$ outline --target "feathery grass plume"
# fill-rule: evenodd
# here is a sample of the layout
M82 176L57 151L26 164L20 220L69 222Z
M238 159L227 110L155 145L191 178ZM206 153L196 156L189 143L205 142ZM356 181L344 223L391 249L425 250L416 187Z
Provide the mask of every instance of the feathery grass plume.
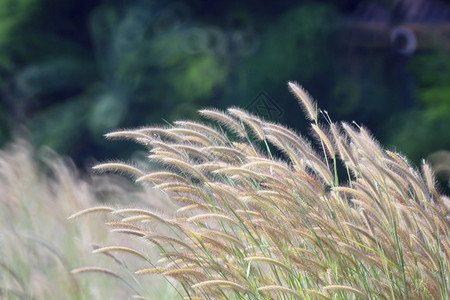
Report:
M135 130L118 130L108 133L104 134L104 137L108 139L117 138L147 138L151 139L151 137L143 133L138 132Z
M177 127L173 128L167 129L168 132L173 133L180 134L183 138L183 139L194 142L197 142L205 146L207 146L213 144L212 140L207 136L204 134L188 128Z
M77 274L87 272L98 272L107 274L115 277L120 278L120 275L113 271L107 268L99 267L80 267L82 268L73 269L72 272L73 274Z
M156 140L168 139L176 141L180 141L184 139L182 136L167 130L171 128L166 128L146 127L142 127L144 128L139 128L133 131L142 134L146 134L153 138L150 140L158 139Z
M213 120L215 120L241 137L245 137L248 135L247 134L241 124L238 123L235 119L221 111L216 109L204 109L199 111L200 115L201 115L206 118Z
M209 147L205 147L201 148L201 151L211 154L214 154L214 157L218 159L220 161L233 163L234 162L238 162L238 163L244 160L245 160L246 156L240 149L235 149L234 147L218 146L207 146Z
M310 121L315 121L317 118L317 106L316 104L310 95L300 86L297 83L293 82L288 82L288 85L290 90L298 100L299 103L303 109L306 115Z
M126 208L122 209L117 209L112 212L113 215L119 215L121 216L125 214L132 214L131 218L132 217L139 217L140 219L149 220L155 220L162 223L167 224L165 223L170 223L170 220L167 220L167 218L161 214L144 209L134 208ZM122 222L126 222L134 219L124 218L123 217Z
M238 108L231 108L224 112L216 110L203 110L199 113L217 124L209 125L187 121L175 122L176 127L156 127L123 131L120 136L142 139L142 133L150 137L150 159L161 161L169 169L140 172L137 181L152 182L179 206L173 214L162 215L145 208L119 208L105 209L111 231L133 237L140 245L139 249L124 245L106 246L101 249L147 256L146 249L157 250L162 259L143 261L133 270L136 274L157 274L179 283L180 296L190 299L380 299L446 299L450 290L450 200L437 192L431 167L424 163L421 174L400 154L384 150L364 127L332 122L327 115L324 124L320 123L317 105L302 88L290 82L289 87L301 104L311 124L311 130L322 148L318 149L300 134L284 126L264 120ZM338 166L347 168L347 177L338 181ZM217 130L223 124L230 132ZM271 153L269 143L279 150ZM261 149L259 140L268 144Z
M275 124L267 124L263 129L269 134L279 141L280 146L279 147L281 151L286 151L288 155L290 151L283 149L289 146L293 146L291 147L297 151L295 152L302 152L303 156L308 157L312 154L312 150L308 142L300 136L289 130L280 126L276 126Z
M312 129L316 132L320 139L324 143L329 155L333 158L335 157L335 152L332 145L330 140L328 137L318 125L314 124L312 124Z
M238 118L244 123L250 127L255 134L260 140L265 140L264 133L261 127L262 123L260 119L256 116L252 115L245 111L241 109L235 107L227 109L227 112L234 116Z
M209 161L211 160L211 156L205 153L200 149L196 147L188 145L180 145L176 144L178 145L173 145L175 148L183 151L187 154L186 155L190 157L192 161L196 161L200 162Z
M208 126L198 122L188 121L175 121L174 124L183 127L195 130L204 134L210 137L223 144L227 144L227 139L220 133L214 128L208 127Z
M107 162L109 163L104 163L94 166L93 169L99 172L112 171L118 172L122 172L133 175L133 176L138 177L142 177L145 173L136 167L126 163L120 162Z
M137 256L147 261L147 257L143 254L137 251L128 247L118 246L108 246L110 247L106 247L98 248L92 251L92 253L99 253L104 252L119 251L126 252Z
M155 140L150 143L153 148L149 151L152 153L166 155L164 154L169 153L173 154L171 156L175 158L183 159L187 159L187 156L181 151L180 151L174 147L170 144L161 141L157 141Z
M183 177L178 174L171 172L164 171L162 172L155 172L144 175L140 177L136 180L137 182L144 181L149 181L157 183L162 183L166 182L171 179L172 180L182 182L188 184L189 182Z
M110 207L102 206L100 207L94 207L88 208L73 214L67 218L70 219L68 220L76 218L82 215L95 212L104 211L110 212L114 211L114 209Z

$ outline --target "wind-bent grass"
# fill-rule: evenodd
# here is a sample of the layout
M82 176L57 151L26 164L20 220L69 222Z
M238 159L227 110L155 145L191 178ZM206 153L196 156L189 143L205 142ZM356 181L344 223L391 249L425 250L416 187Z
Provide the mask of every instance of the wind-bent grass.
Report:
M113 228L135 237L139 241L156 246L162 254L159 261L143 261L134 273L144 277L156 274L176 280L183 289L182 294L188 299L448 299L450 267L450 200L436 190L432 169L424 161L422 175L400 154L384 150L365 128L344 123L332 123L327 114L318 110L310 96L295 83L289 83L290 89L298 98L312 124L313 137L322 149L315 150L311 142L284 126L268 122L235 107L225 112L213 109L200 111L201 115L217 123L207 124L184 121L175 123L174 127L155 127L121 131L106 136L133 139L149 147L150 158L166 165L166 170L149 173L120 163L120 171L130 171L141 182L152 182L181 206L173 217L157 216L154 211L136 209L112 211L109 216L122 215ZM337 179L338 159L347 170L349 181ZM114 250L123 251L140 258L142 250L136 253L132 249L115 246ZM282 154L277 155L259 146L271 144ZM112 164L103 164L96 168L110 168Z
M56 299L72 300L85 299L127 299L129 295L165 295L166 281L154 282L161 285L157 291L151 291L153 285L143 286L131 270L136 267L128 257L139 254L135 248L140 246L122 235L108 235L103 226L106 220L102 213L114 210L105 205L102 209L92 210L101 200L116 207L120 202L120 198L143 204L143 199L155 195L143 191L131 193L134 189L124 182L113 178L97 177L85 181L75 174L75 168L52 153L47 153L40 165L30 146L24 142L17 142L0 152L0 300L31 299L39 300ZM125 243L132 247L131 254L119 255L124 249L105 248L92 243L102 244ZM69 215L80 210L85 213L89 212L93 215L82 222L66 221ZM124 224L106 224L112 228L124 228ZM146 257L152 257L146 250ZM93 275L79 274L88 272ZM103 255L89 253L93 251ZM94 265L98 267L84 267Z

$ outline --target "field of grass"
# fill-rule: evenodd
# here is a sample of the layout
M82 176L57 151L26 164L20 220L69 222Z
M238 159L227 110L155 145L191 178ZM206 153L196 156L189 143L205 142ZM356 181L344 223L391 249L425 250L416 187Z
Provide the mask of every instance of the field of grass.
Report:
M200 110L205 122L179 121L164 127L145 127L108 133L107 138L133 139L147 149L152 166L161 165L156 170L144 165L113 161L100 164L94 168L99 171L116 171L130 175L147 188L141 190L109 179L101 183L77 179L66 165L47 155L44 171L39 172L26 146L20 144L1 153L1 182L5 197L1 199L2 271L1 291L6 299L63 299L62 294L71 299L274 299L449 299L450 288L450 199L437 190L432 169L425 161L418 171L401 154L383 149L364 126L333 122L325 111L321 111L309 95L295 83L289 83L289 88L297 98L311 124L311 141L285 126L267 121L238 108L231 108L224 112L213 109Z
M106 219L104 215L92 215L79 222L67 221L68 217L75 212L97 205L102 202L117 207L135 205L145 208L161 206L162 195L143 189L138 190L128 182L117 177L96 176L84 179L77 175L74 167L69 161L61 159L54 153L47 151L38 155L32 151L29 144L21 141L11 145L0 153L0 300L13 299L130 299L134 295L152 295L157 299L163 299L167 295L169 300L174 292L165 280L156 280L142 285L131 269L134 261L129 259L125 262L121 256L115 256L108 253L96 254L90 253L103 245L118 242L137 246L132 240L120 234L110 234L108 228L104 224ZM91 265L98 267L98 272L90 274L79 274L75 271Z

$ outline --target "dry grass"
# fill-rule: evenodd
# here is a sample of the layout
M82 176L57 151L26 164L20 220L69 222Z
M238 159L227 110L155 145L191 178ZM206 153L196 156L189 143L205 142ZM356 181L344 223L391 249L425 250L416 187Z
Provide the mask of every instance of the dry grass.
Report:
M123 180L116 178L96 177L84 180L74 172L75 168L69 161L63 161L55 153L47 152L40 156L41 160L32 151L30 146L24 142L17 142L0 153L0 300L13 299L127 299L132 294L147 295L154 292L149 290L153 285L141 288L137 279L130 270L133 266L124 262L122 257L106 252L101 255L89 253L99 247L97 244L128 243L134 247L138 246L125 237L117 235L109 235L103 227L106 219L102 214L96 213L82 222L68 222L67 217L77 211L98 205L100 201L106 201L108 205L119 206L122 199L144 206L147 198L151 197L158 202L157 194L144 191L137 191ZM90 265L107 266L109 274L83 275L71 271L77 267ZM164 293L167 283L159 281L160 287L159 292ZM116 274L117 279L109 275Z
M145 209L114 209L105 215L115 220L114 230L129 234L148 248L135 249L118 245L104 250L122 252L143 261L135 271L144 284L150 283L157 274L177 281L182 288L181 294L188 299L449 299L450 221L450 200L436 190L432 169L424 162L421 171L417 170L400 154L383 149L365 128L344 123L333 123L326 114L317 109L310 96L294 83L289 83L291 90L298 98L311 122L314 144L289 128L263 120L241 109L232 108L227 111L203 110L199 112L213 123L176 122L173 127L156 127L119 131L108 134L107 138L126 138L134 140L148 148L150 160L163 164L165 170L148 172L123 163L106 163L96 167L100 169L116 169L129 173L140 182L148 182L164 192L180 206L171 216ZM145 251L149 248L157 248L161 252L159 261L150 260ZM349 178L338 178L339 168L346 170Z

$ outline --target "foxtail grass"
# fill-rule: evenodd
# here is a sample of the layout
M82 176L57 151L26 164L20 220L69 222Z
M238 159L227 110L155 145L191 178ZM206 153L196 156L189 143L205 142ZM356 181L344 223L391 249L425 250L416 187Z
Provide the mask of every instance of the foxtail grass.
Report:
M132 236L160 254L160 260L143 260L134 273L151 283L153 276L162 276L178 284L181 297L189 299L448 299L450 290L450 199L439 193L431 167L425 161L420 172L401 154L383 149L366 128L353 124L332 122L327 113L319 109L311 97L297 84L290 82L288 87L298 99L311 123L311 140L282 125L273 123L238 108L221 111L214 109L200 110L205 122L176 121L173 126L130 129L107 134L107 138L126 138L148 146L149 158L163 165L163 170L143 170L126 163L105 163L95 167L101 169L114 167L122 172L129 172L140 181L164 191L180 207L169 217L142 209L117 209L93 208L92 212L104 211L110 217L118 214L124 218L114 224L114 228ZM120 251L142 258L144 252L116 246L107 249ZM346 174L345 178L338 178L338 174Z

